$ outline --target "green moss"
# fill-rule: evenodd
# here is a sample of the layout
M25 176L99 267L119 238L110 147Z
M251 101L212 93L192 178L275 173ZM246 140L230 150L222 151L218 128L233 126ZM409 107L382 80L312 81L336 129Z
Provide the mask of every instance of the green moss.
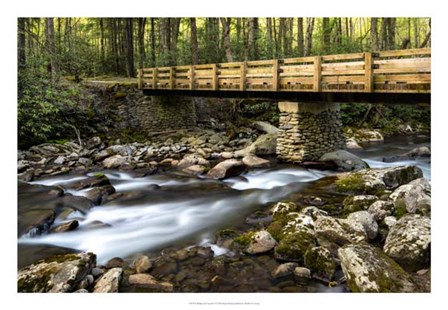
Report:
M117 92L114 94L114 98L116 99L120 99L123 98L127 96L127 94L123 92Z
M104 173L100 172L97 172L92 175L97 178L101 178L106 177Z
M280 241L282 236L282 232L281 234L284 224L284 222L280 221L274 221L266 229L276 241Z
M307 249L307 250L304 256L304 265L308 268L319 278L326 281L331 281L334 275L336 268L336 263L331 254L327 249L320 247L311 247Z
M275 253L276 257L282 259L286 260L302 262L303 261L303 257L309 247L315 246L315 239L313 235L307 232L299 232L301 231L295 233L286 235L279 243L275 248Z
M408 213L406 209L406 206L403 204L399 204L399 205L395 207L395 217L398 219L402 217Z
M365 184L363 178L358 174L352 174L344 178L340 179L338 179L335 183L336 186L339 192L364 192L366 188L365 189Z
M234 239L235 242L241 245L245 246L249 245L252 240L252 236L253 237L255 233L254 231L250 231L246 233L239 236Z
M50 140L47 142L60 145L64 145L66 143L70 141L66 139L57 139L53 140Z
M226 238L227 237L233 238L237 236L238 234L238 232L233 229L224 229L222 230L217 232L216 235L218 237Z

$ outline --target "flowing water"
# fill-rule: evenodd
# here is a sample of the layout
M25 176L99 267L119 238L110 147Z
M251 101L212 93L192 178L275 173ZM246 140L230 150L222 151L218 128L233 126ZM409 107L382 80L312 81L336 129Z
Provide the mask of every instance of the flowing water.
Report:
M292 194L302 191L311 182L332 173L305 169L289 165L277 164L271 168L251 171L240 177L217 181L179 175L174 172L142 177L127 173L115 171L104 171L119 194L116 199L99 206L91 207L83 205L86 200L81 198L86 191L65 190L65 198L51 198L39 193L48 192L47 186L60 186L67 189L71 183L88 177L88 175L68 175L39 179L30 183L34 185L43 185L30 191L19 189L19 220L21 210L31 209L38 214L40 210L46 210L59 203L63 210L70 210L61 213L56 219L55 224L76 218L81 225L74 231L62 233L53 233L36 236L22 235L19 239L19 257L24 256L31 262L34 254L26 251L28 247L48 245L86 251L91 251L97 254L99 263L104 263L112 257L127 257L139 253L157 251L165 247L180 247L197 244L207 245L211 246L216 255L226 254L226 250L211 243L214 235L219 229L231 227L238 228L244 227L246 217L261 207L286 198ZM388 140L383 143L364 145L364 150L353 152L368 162L371 167L381 167L414 164L423 169L426 178L431 178L429 159L423 160L389 163L382 163L382 157L401 154L418 146L429 145L429 139L425 137L403 137ZM71 194L73 199L66 200Z

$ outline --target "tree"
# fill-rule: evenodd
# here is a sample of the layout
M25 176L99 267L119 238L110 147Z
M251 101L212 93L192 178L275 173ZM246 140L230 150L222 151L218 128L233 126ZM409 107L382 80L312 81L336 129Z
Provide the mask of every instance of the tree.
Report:
M155 27L155 18L150 18L151 28L150 37L151 55L151 65L154 66L156 65L156 50Z
M330 22L329 18L323 18L322 21L322 29L323 33L322 40L322 44L324 52L326 53L330 50L331 40L331 33Z
M304 56L308 56L311 54L312 44L312 37L314 29L315 18L308 18L306 19L307 25L307 27L305 39L305 43Z
M145 34L146 18L138 18L138 27L137 38L138 44L139 58L138 56L139 64L139 68L143 68L145 63L145 47L144 40Z
M373 18L372 16L371 21L371 28L370 26L371 40L372 50L374 51L378 51L379 49L378 27L378 18Z
M51 72L51 76L53 81L57 81L59 77L59 69L57 57L54 40L54 22L53 18L45 18L45 26L46 48L48 53L49 61L49 72Z
M125 42L126 68L126 72L128 77L132 77L135 75L134 62L134 52L133 25L133 18L126 18L125 21Z
M25 18L18 18L18 50L17 48L18 54L18 69L22 69L26 67L26 41L25 30L26 32L25 25Z
M231 46L230 35L230 28L231 18L220 18L223 29L224 45L224 47L226 52L226 56L227 62L233 62L233 58Z
M300 57L304 55L304 46L303 27L303 18L298 18L297 21L297 36L298 52L298 56Z
M198 64L199 62L199 55L198 44L197 33L196 18L190 18L191 38L191 46L192 60L192 64Z

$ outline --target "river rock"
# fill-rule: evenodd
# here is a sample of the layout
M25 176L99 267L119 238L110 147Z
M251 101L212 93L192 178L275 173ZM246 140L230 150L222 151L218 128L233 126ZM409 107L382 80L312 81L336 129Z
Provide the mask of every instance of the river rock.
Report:
M80 253L78 254L71 254L55 256L42 260L23 268L18 271L18 292L69 292L74 291L77 286L89 273L92 268L96 263L96 256L92 253Z
M271 210L273 214L273 219L274 221L279 220L285 217L289 213L298 211L298 209L297 205L293 202L282 201L275 204L271 209Z
M251 241L251 242L245 251L250 254L257 254L267 252L273 249L277 243L275 239L271 236L269 232L265 231L258 231L252 236Z
M93 163L91 159L83 157L82 157L78 159L78 162L82 165L87 166L85 167L92 165L92 163Z
M415 292L415 286L410 275L405 272L396 262L386 255L379 249L366 243L360 243L358 244L349 244L339 249L339 257L341 261L341 267L346 278L348 287L354 292Z
M90 189L85 193L85 197L94 203L94 205L100 205L107 197L108 196L114 193L115 193L115 188L111 185L105 185L107 186L95 187L91 189Z
M79 222L76 220L72 220L65 223L63 223L51 229L51 232L56 233L64 232L69 231L75 230L79 225Z
M412 213L429 214L431 210L431 186L426 178L420 178L408 183L410 184L403 185L396 189L389 197L393 202L396 209Z
M64 164L64 163L66 160L67 159L63 156L59 156L54 160L54 164L60 165Z
M431 232L430 221L428 217L415 214L408 214L399 219L396 224L391 227L387 236L384 246L384 252L396 261L407 270L414 271L427 266L430 261Z
M344 150L340 150L328 153L327 153L320 157L319 161L323 161L324 162L329 161L333 162L338 166L338 170L345 171L350 171L364 169L369 168L368 164L361 159L357 156Z
M346 140L346 148L350 150L359 150L363 149L358 143L355 139L351 138L350 138Z
M275 279L287 276L293 274L294 271L297 266L298 268L298 264L296 263L286 263L279 265L272 273L272 277Z
M344 207L344 212L346 213L350 213L358 211L366 210L373 203L379 199L377 196L373 195L356 195L354 196L348 196L348 197L344 199L343 203Z
M277 134L265 134L259 136L256 141L251 144L248 148L248 152L251 154L260 155L271 155L276 154L277 138Z
M126 157L124 157L120 155L114 155L103 160L102 164L105 169L113 169L117 168L122 165L126 162Z
M173 284L166 282L159 281L149 274L143 273L140 273L136 274L130 275L128 281L131 286L133 286L145 288L158 292L173 292L174 290Z
M119 268L123 267L124 263L124 260L122 258L118 257L113 257L115 258L111 258L106 264L105 267L108 269L115 268L119 267Z
M311 270L307 268L303 267L296 267L294 270L294 276L300 280L304 279L308 279L311 278Z
M247 166L249 168L256 168L267 167L270 165L270 161L267 160L256 156L254 155L245 155L242 160L243 164Z
M122 276L123 271L122 268L113 268L108 270L105 274L102 275L96 283L93 290L94 293L113 293L118 292L119 286Z
M111 156L110 150L109 152L106 148L105 150L100 151L96 153L93 157L94 161L101 161L110 156Z
M310 247L306 252L304 256L304 266L308 268L312 273L314 278L316 278L326 282L330 282L333 278L337 267L336 261L330 251L323 247L319 246L320 247Z
M413 160L420 157L429 157L431 156L431 152L429 148L425 146L421 147L419 147L415 148L410 151L400 155L388 157L383 157L383 162L393 162L409 160Z
M383 135L377 130L359 129L354 132L354 136L357 142L375 142L384 141Z
M320 245L324 245L326 240L340 246L350 243L357 243L366 239L366 234L364 230L357 225L350 225L346 220L342 219L338 219L331 217L327 216L323 216L318 218L315 222L315 233Z
M384 218L384 223L389 229L396 224L398 220L397 219L395 216L388 216Z
M150 257L146 256L142 255L137 258L134 263L136 272L139 273L147 273L152 267L152 263L149 258Z
M395 210L394 207L393 203L389 201L378 200L373 203L369 206L368 211L373 217L377 222L381 222L387 217L393 214Z
M90 139L85 143L85 147L88 149L92 149L96 148L100 146L102 142L100 138L100 137L95 136L97 137L93 137Z
M222 152L220 155L221 158L224 159L230 159L234 157L234 156L233 152Z
M102 174L98 174L78 181L67 184L66 187L79 191L80 190L89 188L107 186L111 186L111 184L109 180L106 175Z
M189 166L181 170L184 172L191 175L200 175L204 173L206 169L206 167L201 165L191 165L193 166Z
M373 240L377 236L378 232L378 225L373 216L369 212L365 211L360 211L349 214L345 222L352 227L353 231L364 231L366 236L369 240Z
M219 163L208 171L207 176L207 177L215 179L223 179L231 177L240 175L245 169L245 167L242 162L236 159L229 159Z
M261 121L257 121L253 123L253 127L258 130L267 134L278 134L280 130L276 127L267 122Z

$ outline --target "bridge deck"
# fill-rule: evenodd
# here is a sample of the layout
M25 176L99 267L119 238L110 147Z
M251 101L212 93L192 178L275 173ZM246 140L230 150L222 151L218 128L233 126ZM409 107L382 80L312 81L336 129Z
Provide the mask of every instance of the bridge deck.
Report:
M410 94L417 94L416 101L429 102L431 83L431 49L410 49L406 50L372 52L307 57L226 63L138 69L138 86L148 94L173 94L188 95L225 96L225 92L229 93L227 97L252 97L261 97L280 98L295 97L297 92L309 98L323 98L324 93L332 93L338 98L346 98L342 93L347 93L351 97L360 99L368 98L360 101L373 101L377 98L386 98L380 93L409 95L394 97L411 98ZM371 96L376 93L380 96Z

